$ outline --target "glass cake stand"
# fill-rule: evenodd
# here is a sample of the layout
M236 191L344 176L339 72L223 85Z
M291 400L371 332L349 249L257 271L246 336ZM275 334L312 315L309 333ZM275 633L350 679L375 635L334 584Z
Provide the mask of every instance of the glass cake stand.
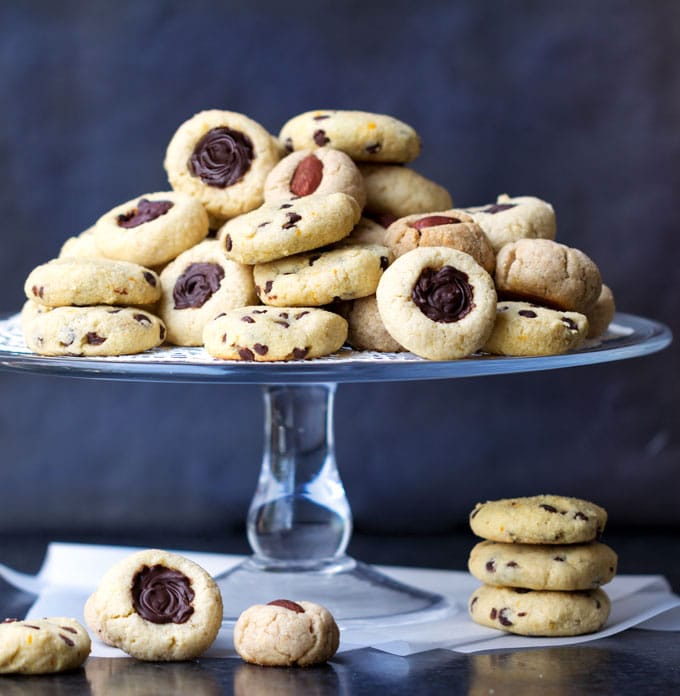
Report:
M663 349L673 340L670 330L661 323L619 312L605 335L576 351L557 356L537 357L499 357L479 355L456 361L431 362L412 355L358 352L347 349L327 358L277 363L233 362L213 359L201 348L161 347L139 355L114 358L46 357L33 354L24 345L18 314L0 322L0 368L70 377L115 380L263 385L265 416L263 458L258 482L247 518L247 534L253 555L217 579L223 594L226 622L234 621L247 606L282 597L315 601L328 607L342 625L418 621L452 609L440 596L398 582L345 554L352 530L351 511L336 464L333 433L333 402L337 383L443 379L546 370L615 361L646 355Z

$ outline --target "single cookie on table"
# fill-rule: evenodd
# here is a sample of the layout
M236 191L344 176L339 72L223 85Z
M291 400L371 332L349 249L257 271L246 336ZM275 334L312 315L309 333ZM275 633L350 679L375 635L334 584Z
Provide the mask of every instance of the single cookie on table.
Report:
M525 588L536 590L568 591L594 589L611 581L616 573L618 556L608 545L597 542L581 544L550 545L532 544L512 544L488 541L482 541L471 550L467 568L475 578L488 585Z
M175 661L192 659L201 655L214 641L221 626L223 607L219 588L209 574L197 564L178 554L156 549L150 549L136 552L118 562L106 572L92 598L87 621L93 631L100 632L105 642L119 648L136 659L149 661Z
M26 279L24 287L27 298L50 307L77 306L88 306L104 304L115 305L145 305L154 303L161 297L161 288L159 276L149 269L134 263L98 258L85 258L67 257L52 260L35 268Z
M470 617L478 624L516 634L530 636L572 636L590 633L600 630L605 623L610 613L610 601L606 593L600 589L568 592L554 591L538 591L520 588L508 588L485 585L473 592L468 605Z
M156 316L140 308L101 305L82 307L56 307L47 312L37 313L27 309L27 314L33 313L33 317L22 322L26 344L34 353L51 356L113 356L139 353L158 346L164 341L166 330L162 321Z
M199 201L191 196L176 192L157 192L144 195L117 206L99 218L94 229L95 242L103 255L108 258L133 262L149 267L159 266L173 259L183 251L204 239L208 233L209 226L207 213Z
M501 248L497 255L495 277L497 290L502 299L522 300L563 310L587 314L600 296L602 282L600 272L596 264L582 251L547 239L520 239Z
M452 209L453 201L449 192L442 186L428 179L409 167L379 164L365 164L358 166L365 183L367 196L366 205L366 213L372 215L389 215L399 218L413 214Z
M385 236L385 243L397 257L416 248L424 246L441 246L454 248L469 254L492 276L495 268L495 254L485 234L467 213L454 209L434 213L410 215L399 219L390 225Z
M251 268L226 258L218 240L206 240L182 253L162 271L160 281L163 292L157 313L166 325L168 342L176 345L187 346L201 346L203 330L206 323L220 313L239 307L255 304L257 300Z
M366 202L366 189L363 177L353 160L342 151L327 147L323 147L315 150L302 150L291 153L277 164L268 174L264 187L264 197L266 202L285 200L295 197L302 197L312 194L327 194L339 192L345 193L353 197L362 210Z
M585 543L595 540L602 534L607 520L607 513L603 508L591 502L575 498L553 495L536 495L536 496L496 500L476 504L469 517L471 530L478 536L488 540L509 543L540 544L562 544Z
M374 294L384 270L389 266L391 254L386 247L378 245L342 243L337 247L309 252L254 266L253 275L258 296L264 304L274 306L322 306L335 301L352 299Z
M94 233L94 226L91 226L76 236L70 237L64 242L59 251L58 258L71 257L79 258L83 257L98 258L106 257L97 246Z
M47 674L76 669L84 663L90 653L91 643L88 633L76 619L64 617L51 617L49 618L24 620L6 619L0 623L0 674Z
M386 227L379 223L367 217L362 216L347 238L347 242L353 242L373 244L377 244L385 246Z
M529 196L511 197L506 194L497 197L497 203L465 209L482 228L496 252L505 244L524 238L537 238L554 240L556 233L556 220L553 208L549 203L538 198Z
M385 327L379 313L375 294L340 303L337 311L348 321L348 334L347 343L356 350L362 350L384 352L400 352L405 350L389 333Z
M491 277L469 254L446 247L422 247L409 252L398 258L387 268L379 282L376 294L379 313L388 332L400 344L420 357L437 360L452 360L470 355L482 347L493 329L496 310L496 294Z
M589 327L587 335L588 338L595 338L604 334L612 321L616 312L614 296L610 287L602 283L600 295L596 301L586 313Z
M354 198L344 193L333 193L328 195L316 194L285 202L279 201L265 204L256 210L228 221L219 232L227 257L244 264L250 265L269 262L336 242L348 236L360 217L361 211Z
M292 118L282 126L279 138L287 151L314 149L326 146L343 151L355 161L403 163L413 160L420 154L421 146L420 138L415 130L405 123L391 116L360 111L334 110L317 110L303 113Z
M203 338L206 351L214 357L231 360L256 361L284 361L318 357L334 353L343 345L347 337L347 321L335 313L316 308L302 308L297 307L281 308L266 307L259 305L230 311L213 319L205 326Z
M234 628L234 643L236 651L247 662L264 666L299 666L304 667L325 662L331 658L338 649L340 636L338 627L331 613L323 606L311 602L280 599L266 604L253 605L245 610L239 617Z
M264 200L264 183L267 176L280 159L281 151L277 142L265 128L255 121L240 113L218 110L207 110L198 113L180 125L168 145L164 165L172 188L194 197L201 201L208 213L217 218L227 219L257 208Z
M496 355L521 356L557 355L579 347L586 338L589 323L585 315L575 312L567 312L548 308L525 302L502 301L497 304L496 320L493 331L483 347L483 351Z

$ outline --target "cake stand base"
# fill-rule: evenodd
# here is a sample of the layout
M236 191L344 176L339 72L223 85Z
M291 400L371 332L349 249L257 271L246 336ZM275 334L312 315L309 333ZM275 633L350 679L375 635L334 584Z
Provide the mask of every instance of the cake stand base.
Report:
M224 605L224 624L232 625L242 611L250 605L281 598L316 602L326 607L342 627L359 626L365 623L378 624L408 623L435 618L440 613L450 613L452 608L441 596L399 582L369 566L346 556L314 568L264 564L251 557L216 579L222 594Z

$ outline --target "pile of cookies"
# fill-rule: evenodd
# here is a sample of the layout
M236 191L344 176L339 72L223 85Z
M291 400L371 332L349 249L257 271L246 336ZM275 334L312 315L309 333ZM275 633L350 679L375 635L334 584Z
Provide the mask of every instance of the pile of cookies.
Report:
M168 144L164 165L172 190L142 194L105 212L93 226L64 244L59 257L33 270L24 285L28 300L21 315L27 346L43 355L114 355L144 351L162 343L204 347L215 358L253 361L296 360L332 354L347 343L356 350L411 351L421 357L438 360L461 358L480 351L500 355L544 355L564 352L605 331L614 314L614 300L595 263L583 252L555 242L556 222L552 205L537 198L500 196L493 204L456 209L449 191L407 166L421 151L421 138L411 126L387 115L356 111L314 110L291 118L276 137L248 116L230 111L205 110L180 125Z
M470 526L476 535L485 539L472 549L468 565L471 575L486 584L473 593L469 602L469 614L476 623L512 633L534 636L572 636L598 631L609 617L610 603L607 594L599 588L612 580L616 573L617 555L610 547L597 541L603 532L607 517L604 509L592 503L574 498L551 495L539 495L533 497L497 500L477 504L470 515Z

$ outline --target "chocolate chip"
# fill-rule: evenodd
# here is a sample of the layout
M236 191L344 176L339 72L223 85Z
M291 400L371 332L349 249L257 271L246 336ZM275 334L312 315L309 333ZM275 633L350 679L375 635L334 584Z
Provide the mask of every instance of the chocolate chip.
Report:
M556 508L548 504L540 504L539 507L551 513L557 513L558 511Z
M299 319L305 315L310 313L309 311L305 310L294 315L295 320L296 319Z
M527 612L520 612L517 614L519 617L523 617L527 615Z
M486 571L490 573L494 573L496 572L495 561L491 560L486 563Z
M377 142L372 144L365 147L365 150L371 154L375 154L379 152L381 150L382 144L379 142Z
M252 310L252 314L266 314L267 312L267 310L262 310L254 309L256 310Z
M309 258L309 266L312 266L320 257L321 259L321 255L317 254L315 254Z
M564 562L566 561L565 557L561 556L556 556L552 559L555 561L560 562Z
M383 270L387 269L389 262L388 258L384 256L380 256L380 268Z
M258 229L266 226L270 224L272 222L270 221L264 221L258 225L256 229Z
M34 295L42 298L44 293L44 286L39 287L35 285L33 286L32 287L32 292Z
M222 339L221 339L223 343L226 343L227 339L227 335L226 333L222 335Z
M520 594L525 594L531 592L531 590L526 588L513 588L514 592Z
M69 638L61 633L58 633L59 637L69 646L71 647L75 645L74 641L73 641Z
M574 519L576 519L584 521L589 521L589 517L587 516L583 513L579 511L574 514Z
M289 323L283 320L274 320L273 324L274 323L277 324L285 328L289 328Z
M514 568L519 567L519 565L518 563L514 561L511 561L506 563L506 567L509 567Z
M287 204L282 204L280 207L280 209L286 209L292 207L292 204L286 203Z
M295 227L297 222L302 219L299 214L292 212L288 212L290 213L286 213L287 222L282 225L282 229L287 229Z
M159 324L159 337L161 341L164 341L166 334L166 330L163 324Z
M233 243L231 238L229 234L228 233L225 237L225 247L227 252L231 251L233 247Z
M474 608L474 607L478 600L478 596L474 596L471 601L470 606L470 610L471 612Z
M288 609L297 613L304 613L305 609L300 605L293 601L285 599L279 599L271 601L267 605L275 606L279 606Z
M576 323L570 318L562 315L561 319L562 323L571 331L578 331L578 327Z
M238 351L239 356L244 360L249 361L253 361L254 359L254 355L252 351L250 349L246 348L239 348Z
M241 317L241 321L248 323L255 323L255 320L250 316L246 315L246 316Z
M269 280L265 283L264 291L266 295L267 294L270 293L273 287L273 281Z
M292 138L288 137L284 140L284 148L287 152L291 153L294 150Z
M528 318L536 318L537 316L536 312L535 312L531 310L525 310L523 309L518 311L518 315Z
M65 347L70 345L74 342L75 338L75 333L72 329L68 329L67 334L64 339L59 341L59 345Z
M152 221L166 214L175 205L170 201L151 201L142 197L138 202L136 207L126 213L117 215L117 222L118 226L128 229L136 227L144 223Z
M25 623L22 625L27 628L30 628L36 630L41 630L41 627Z
M491 620L495 620L497 617L497 612L496 608L492 608L490 612L490 618Z
M484 213L494 214L516 207L517 204L506 203L504 204L493 204L480 211Z
M320 147L324 146L330 142L330 139L326 135L325 131L321 129L314 131L313 138L314 142Z
M481 509L481 507L477 507L479 508L475 508L470 514L470 519L474 519Z
M309 348L297 348L297 347L293 349L293 353L292 354L294 359L299 359L297 360L303 359L306 357L309 352Z
M98 335L96 332L88 332L86 335L86 342L91 345L100 345L104 343L107 339Z
M268 351L268 346L264 344L256 343L255 343L253 347L254 351L259 355L265 355Z
M601 608L601 604L599 600L595 598L596 608L599 609Z
M64 626L60 626L60 628L66 631L71 633L76 634L78 633L77 630L71 627Z
M133 318L139 323L146 326L150 326L152 324L152 320L147 315L139 313L133 315Z
M286 312L280 312L278 316L281 318L286 319L290 318L289 317L289 314Z
M499 623L504 626L513 626L512 620L511 622L506 613L512 611L508 608L504 608L499 611L498 616Z

